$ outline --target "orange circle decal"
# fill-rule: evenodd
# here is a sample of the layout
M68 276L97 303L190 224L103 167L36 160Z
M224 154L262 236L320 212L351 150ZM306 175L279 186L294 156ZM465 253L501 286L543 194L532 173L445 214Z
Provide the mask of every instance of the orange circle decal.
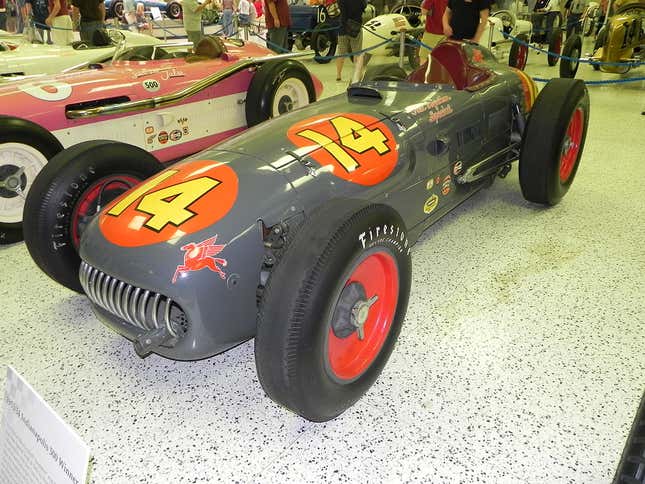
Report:
M313 151L308 155L324 168L329 168L335 176L350 182L368 186L375 185L383 181L391 174L398 160L397 143L390 129L378 119L369 115L353 113L337 113L317 116L298 122L289 129L287 134L290 141L299 148L311 147Z
M101 213L99 220L100 229L107 240L119 246L136 247L160 243L202 230L222 219L232 208L237 198L238 190L238 178L233 169L228 166L212 160L182 162L165 170L125 193L109 204Z

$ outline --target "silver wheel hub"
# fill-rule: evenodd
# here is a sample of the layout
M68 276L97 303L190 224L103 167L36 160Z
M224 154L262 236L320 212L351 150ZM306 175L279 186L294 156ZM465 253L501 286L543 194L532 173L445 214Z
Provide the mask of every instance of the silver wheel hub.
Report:
M24 205L24 200L29 189L39 171L43 168L47 161L46 157L38 150L30 145L16 142L0 143L0 223L20 223L22 219L22 213Z
M356 328L359 340L364 340L364 332L363 327L367 320L369 316L369 311L372 305L378 300L378 296L374 295L368 300L362 300L357 302L354 306L351 311L351 324Z

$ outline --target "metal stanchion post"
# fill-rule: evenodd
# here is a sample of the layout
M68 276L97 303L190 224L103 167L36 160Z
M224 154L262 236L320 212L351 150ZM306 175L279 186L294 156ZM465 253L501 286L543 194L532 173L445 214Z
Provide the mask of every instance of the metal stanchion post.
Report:
M400 36L399 57L399 67L403 68L404 64L405 48L406 34L405 30L401 30L400 32Z

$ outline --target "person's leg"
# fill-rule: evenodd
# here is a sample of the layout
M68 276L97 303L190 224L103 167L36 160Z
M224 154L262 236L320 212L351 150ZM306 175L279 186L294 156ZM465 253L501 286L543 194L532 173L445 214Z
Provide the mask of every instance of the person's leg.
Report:
M222 22L223 26L223 32L226 37L230 36L231 27L232 19L232 11L229 9L224 9L223 12Z
M338 56L336 60L336 69L337 73L336 80L341 82L342 78L342 71L345 59L344 55L348 54L350 50L349 41L349 37L345 35L339 35L338 38L337 48L337 52L336 52Z
M6 30L6 13L4 12L0 12L0 30Z

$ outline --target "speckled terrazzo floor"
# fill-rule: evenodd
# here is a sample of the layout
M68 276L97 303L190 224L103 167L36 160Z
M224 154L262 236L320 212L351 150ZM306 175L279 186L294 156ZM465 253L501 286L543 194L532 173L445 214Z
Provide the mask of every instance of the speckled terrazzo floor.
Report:
M358 404L334 421L315 425L283 410L264 397L255 374L252 342L221 355L201 362L178 363L155 356L140 361L128 343L98 323L84 298L58 287L35 268L22 244L0 248L0 365L12 364L89 444L95 457L92 479L94 483L283 482L607 482L611 479L645 383L645 199L642 186L645 172L645 83L591 88L592 117L583 161L573 188L561 204L547 211L522 201L515 168L508 177L474 197L424 234L413 250L413 288L406 322L398 345L380 380ZM326 81L327 95L345 87L334 82L333 65L311 67ZM556 75L543 58L531 56L528 73L545 77ZM593 72L585 65L580 73L589 79L614 77ZM6 375L0 370L1 389Z

